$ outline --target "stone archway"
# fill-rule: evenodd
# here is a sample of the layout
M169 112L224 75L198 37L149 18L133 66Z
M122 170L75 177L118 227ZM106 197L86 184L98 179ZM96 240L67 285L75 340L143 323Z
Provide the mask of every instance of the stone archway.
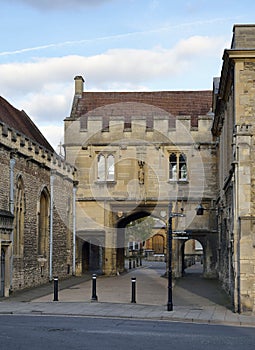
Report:
M192 240L198 241L201 245L203 249L203 256L202 260L203 266L203 276L209 278L214 278L217 276L216 269L216 253L215 246L216 242L212 233L200 233L198 234L194 232L190 233L188 239L179 241L179 247L177 250L178 253L176 259L177 265L175 270L176 272L176 277L180 277L183 275L185 268L184 252L185 245L187 241Z
M102 274L104 269L103 263L104 259L105 249L105 233L102 231L81 231L77 233L77 274L82 274L88 272L93 272L98 274Z
M183 245L184 252L183 253L183 272L190 267L199 263L203 270L204 250L202 244L196 239L191 239L187 240Z
M102 271L102 268L100 254L100 243L98 242L94 242L88 241L90 242L86 241L83 243L82 250L82 273L84 273L88 271L94 272L98 272Z
M123 272L125 269L125 252L128 247L126 236L126 228L129 223L143 218L149 217L152 215L151 214L150 210L152 206L148 205L149 206L137 207L135 211L130 213L131 214L121 217L116 223L117 240L116 255L116 267L118 272ZM136 243L140 243L140 248L138 249L141 249L145 241L146 240L141 237L141 238L137 240L140 241ZM161 243L162 250L164 251L164 241L162 245ZM153 236L153 232L151 229L151 237ZM139 255L142 251L136 253ZM155 214L153 217L156 218Z

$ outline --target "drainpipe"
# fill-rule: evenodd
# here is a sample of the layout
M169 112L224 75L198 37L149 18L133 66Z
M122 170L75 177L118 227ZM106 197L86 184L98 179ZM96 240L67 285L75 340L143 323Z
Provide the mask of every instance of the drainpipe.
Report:
M76 273L76 195L78 183L78 181L73 181L73 262L72 273L75 277Z
M53 250L53 218L54 200L54 183L55 175L54 177L55 172L52 171L50 177L50 248L50 252L49 271L49 280L52 281L52 272Z
M14 216L14 167L16 162L13 154L11 152L10 167L10 192L9 197L10 195L9 205L9 209L12 215L13 214ZM12 291L13 272L13 230L12 228L11 235L11 248L10 267L10 291Z

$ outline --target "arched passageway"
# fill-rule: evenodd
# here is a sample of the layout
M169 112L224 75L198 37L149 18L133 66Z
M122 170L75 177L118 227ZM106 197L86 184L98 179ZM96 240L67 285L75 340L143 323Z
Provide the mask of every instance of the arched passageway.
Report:
M83 243L82 248L82 273L89 272L87 271L93 272L102 273L102 248L99 241L97 241L93 240L93 242L89 240Z
M189 272L189 268L192 266L196 265L196 269L195 270L193 269L192 271L196 271L199 273L203 273L204 271L204 264L203 266L204 258L204 250L202 245L200 241L196 239L190 239L185 242L184 243L182 248L183 252L182 256L183 260L182 265L182 269L183 273L185 273Z
M120 272L124 271L125 267L125 258L127 251L132 251L136 254L141 254L146 240L151 236L153 236L153 227L154 219L150 215L150 213L145 211L141 210L121 219L117 224L117 253L116 251L117 270ZM156 236L154 243L158 250L164 251L164 248L160 247L161 240ZM137 222L136 229L132 231L133 230L128 230L128 225L134 223Z

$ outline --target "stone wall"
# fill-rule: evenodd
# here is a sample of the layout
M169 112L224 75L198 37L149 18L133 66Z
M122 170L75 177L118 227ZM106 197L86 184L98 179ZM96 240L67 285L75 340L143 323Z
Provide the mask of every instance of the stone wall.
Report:
M215 229L215 210L209 213L215 193L216 179L216 170L215 145L212 139L211 130L213 118L210 108L211 92L194 92L117 93L85 93L75 96L73 109L70 118L65 119L65 139L66 159L77 168L77 176L79 183L77 194L77 234L85 245L96 235L104 238L104 252L102 266L103 272L107 274L115 274L123 269L121 265L123 250L123 227L133 218L151 215L162 219L161 211L167 215L169 200L174 203L175 209L179 210L183 205L185 212L185 218L172 220L174 229L187 229L194 234L199 234L205 241L209 233ZM178 157L183 153L186 157L188 174L186 179L169 179L169 157L173 153ZM101 155L107 160L108 155L114 156L114 178L102 181L98 173L98 162ZM215 236L211 235L206 245L206 266L205 271L208 276L215 275L215 258L213 251ZM178 277L182 272L182 259L175 253L174 274ZM208 211L204 217L196 218L196 208L202 201ZM82 265L82 242L80 242L79 260ZM174 244L174 249L179 249L178 244ZM168 220L165 215L163 221ZM181 113L182 108L186 114Z
M218 92L213 129L213 133L218 143L218 196L217 203L218 209L219 243L218 269L220 278L224 287L231 295L234 307L237 312L254 311L255 293L255 280L254 219L255 215L254 206L254 193L253 189L254 175L254 123L255 103L254 99L255 63L255 25L241 25L234 27L234 33L231 50L225 50L219 91Z
M47 228L46 247L45 257L38 255L38 241L40 198L43 189L49 194L49 203L48 218L46 222L50 223L50 195L54 195L52 223L53 245L52 276L56 275L60 278L66 278L72 274L72 211L73 184L75 169L57 155L48 151L33 141L18 134L13 130L1 123L0 128L0 210L14 211L13 230L9 232L8 239L1 234L1 245L6 251L9 257L5 260L6 268L5 284L10 286L5 288L5 296L8 296L9 290L15 291L49 282L50 272L50 227ZM23 184L24 203L22 209L22 214L24 218L24 228L21 229L20 246L18 253L14 252L15 238L15 225L23 225L22 223L17 223L16 218L18 187L17 189L18 180ZM13 172L13 205L11 201L11 193L10 162L11 158L14 163ZM51 176L54 176L53 189L51 187Z

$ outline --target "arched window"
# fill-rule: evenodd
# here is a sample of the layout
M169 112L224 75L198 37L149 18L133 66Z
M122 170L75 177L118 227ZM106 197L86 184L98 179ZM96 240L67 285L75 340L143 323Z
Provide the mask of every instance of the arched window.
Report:
M176 154L172 153L169 158L169 179L172 180L177 180L177 158Z
M47 189L45 188L42 192L40 198L39 220L38 235L38 255L42 256L46 256L48 243L49 227L49 195Z
M112 181L114 181L115 172L114 169L114 157L113 155L109 155L107 158L107 180Z
M98 157L98 162L97 177L97 181L114 181L115 177L115 171L114 156L110 154L111 155L107 155L99 154Z
M24 239L24 221L25 205L24 186L23 182L22 177L19 177L17 183L16 193L17 193L16 197L15 206L15 215L14 228L13 245L13 249L14 255L23 255Z
M187 173L186 156L184 154L180 154L179 159L179 179L182 180L186 180L187 178Z
M105 156L101 154L99 154L98 157L98 163L97 180L100 181L105 181L105 169L106 171L105 162Z
M185 154L171 153L169 157L169 179L173 181L186 181L187 179L187 167L186 158Z

